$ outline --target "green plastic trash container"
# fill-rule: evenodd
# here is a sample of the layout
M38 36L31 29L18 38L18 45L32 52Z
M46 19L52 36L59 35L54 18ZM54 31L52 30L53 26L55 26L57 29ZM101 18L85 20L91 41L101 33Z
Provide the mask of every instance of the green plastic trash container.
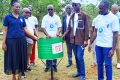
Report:
M63 49L62 38L40 38L40 40L39 38L37 42L38 46L38 57L41 59L54 60L52 59L62 58L63 56Z

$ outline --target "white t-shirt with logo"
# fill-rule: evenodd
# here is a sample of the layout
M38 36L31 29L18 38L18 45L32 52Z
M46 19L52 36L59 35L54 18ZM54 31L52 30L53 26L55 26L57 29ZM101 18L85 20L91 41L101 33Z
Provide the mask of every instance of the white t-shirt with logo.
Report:
M46 29L47 33L52 37L56 37L57 31L58 33L58 28L62 26L61 24L60 17L55 14L51 17L52 16L48 16L50 15L48 14L44 16L42 22L42 26L41 27Z
M106 47L112 47L113 41L113 32L115 31L119 31L119 23L118 19L115 15L110 12L108 13L110 14L104 15L98 15L95 19L95 27L97 30L96 44L97 46Z

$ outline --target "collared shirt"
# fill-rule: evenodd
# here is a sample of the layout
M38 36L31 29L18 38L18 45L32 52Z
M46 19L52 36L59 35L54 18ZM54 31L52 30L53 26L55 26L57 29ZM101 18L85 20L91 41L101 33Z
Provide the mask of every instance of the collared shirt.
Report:
M68 26L71 15L67 15L66 22L67 28Z
M55 37L56 37L57 31L58 33L58 28L62 26L61 25L60 17L55 14L51 17L52 16L48 16L50 15L48 14L44 16L42 22L42 26L41 27L46 29L47 32L50 36Z
M24 32L24 28L26 25L25 21L23 17L19 15L18 19L17 17L16 19L12 14L11 12L10 14L6 15L4 19L3 24L4 27L8 27L7 36L7 38L19 38L25 36Z
M98 15L95 19L95 27L97 30L97 31L96 45L103 47L112 47L113 41L113 32L118 31L119 31L119 23L118 19L115 15L110 12L108 13L110 14L104 15Z
M78 28L78 13L75 13L74 22L74 33L73 33L75 37L76 31L77 26Z
M27 19L31 19L32 23L34 26L37 25L38 25L38 21L36 17L34 16L32 16Z

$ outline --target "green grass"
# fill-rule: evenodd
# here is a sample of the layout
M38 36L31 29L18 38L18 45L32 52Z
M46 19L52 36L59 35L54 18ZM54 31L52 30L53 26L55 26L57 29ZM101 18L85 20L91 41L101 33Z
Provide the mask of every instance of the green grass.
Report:
M65 43L63 43L64 47L63 45L64 52L64 56L62 60L58 66L58 72L56 73L54 73L54 77L57 78L53 80L77 80L80 78L72 78L72 76L76 71L76 66L74 56L73 54L73 65L71 67L67 68L66 66L67 62L67 58L66 47ZM44 71L45 66L39 58L38 60L37 53L36 51L36 63L37 65L31 68L35 71L26 73L27 77L26 79L22 79L25 80L50 80L50 71L46 73ZM85 80L97 80L97 72L96 67L91 67L92 61L92 53L88 53L86 49L85 52L85 56L84 54L86 69L86 75L87 79ZM4 55L2 50L1 49L0 47L0 80L11 80L11 76L5 75L3 69L4 68L3 65L3 61L4 57L3 57ZM116 69L116 53L113 57L113 80L120 80L120 69ZM1 44L1 35L0 37L0 46ZM58 63L60 60L61 59L58 59ZM43 36L42 33L41 36ZM37 52L37 49L36 50Z
M1 31L3 27L2 26L2 21L0 21L0 31Z

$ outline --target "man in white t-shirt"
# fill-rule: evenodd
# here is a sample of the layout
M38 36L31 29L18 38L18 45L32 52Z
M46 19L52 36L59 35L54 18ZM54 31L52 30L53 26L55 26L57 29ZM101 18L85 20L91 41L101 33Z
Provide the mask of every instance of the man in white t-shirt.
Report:
M31 12L29 19L32 21L31 24L34 25L35 29L35 33L34 33L38 38L38 21L36 17L32 15L32 5L28 5L27 7L27 9L28 7ZM34 41L32 51L32 53L30 57L30 63L33 67L35 64L35 50L36 46L35 48L36 45L36 41Z
M49 5L47 6L48 14L43 17L42 21L42 25L41 26L45 35L46 35L46 38L59 37L60 36L61 28L61 24L60 17L55 14L54 11L53 5ZM47 72L50 68L50 60L46 60L46 65L45 72ZM57 64L56 66L57 60L55 60L57 59L53 60L53 64L52 64L54 69L53 69L56 73L57 71Z
M92 37L90 41L90 43L88 47L90 48L90 47L92 43L95 39L96 37L96 44L95 48L96 52L97 63L98 71L98 80L104 80L104 70L103 63L105 63L106 75L106 80L112 80L112 56L114 55L115 47L116 49L116 44L118 36L119 26L119 22L117 17L109 11L109 2L104 0L100 2L99 7L99 15L96 17L95 22L95 30Z

